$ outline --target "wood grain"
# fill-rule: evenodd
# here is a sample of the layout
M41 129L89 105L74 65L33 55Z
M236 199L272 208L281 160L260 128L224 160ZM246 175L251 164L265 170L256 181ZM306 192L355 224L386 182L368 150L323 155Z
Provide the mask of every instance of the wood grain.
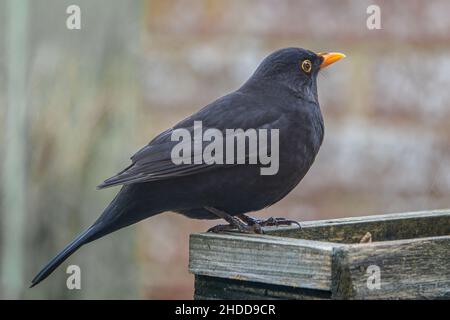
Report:
M243 235L230 233L226 234L195 234L190 236L190 250L189 271L197 275L207 275L238 280L242 280L313 289L330 290L331 286L331 257L333 245L321 242L260 235Z
M335 249L333 254L332 287L332 299L450 299L450 236L403 240L343 246ZM378 266L380 271L380 288L370 288L367 284L369 276L367 270L369 266Z
M419 299L450 299L450 210L408 213L304 222L302 230L295 227L264 228L266 235L250 235L233 232L221 234L206 233L191 235L189 268L191 273L196 274L195 297L199 299L257 299ZM380 273L380 288L373 288L367 284L370 274L367 273L369 266L378 266Z
M372 238L372 242L379 241L384 241L450 235L450 210L437 210L430 211L390 214L334 219L302 222L302 230L296 227L276 228L265 228L266 233L275 236L341 243L359 243L366 233L370 232Z

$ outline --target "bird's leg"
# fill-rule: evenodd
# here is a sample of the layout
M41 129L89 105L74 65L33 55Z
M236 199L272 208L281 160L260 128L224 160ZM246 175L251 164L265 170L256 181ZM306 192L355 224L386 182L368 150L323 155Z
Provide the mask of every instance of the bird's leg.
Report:
M262 220L249 216L248 216L244 214L240 214L236 216L243 221L245 223L249 225L259 224L263 221Z
M208 229L207 232L220 233L222 232L235 230L237 228L233 225L231 224L225 225L227 224L218 224L220 225L216 225Z
M265 220L263 220L248 216L244 214L239 214L241 215L237 215L240 219L246 223L251 226L252 225L257 224L262 227L267 226L271 226L288 225L295 224L299 226L301 229L301 227L300 223L294 220L289 220L285 218L279 217L275 218L271 217Z
M243 223L238 219L222 211L212 207L205 207L205 209L217 216L227 221L230 225L218 225L213 227L208 230L208 232L219 232L228 231L234 229L236 229L241 232L246 233L256 233L260 234L263 233L261 227L256 223L251 225Z

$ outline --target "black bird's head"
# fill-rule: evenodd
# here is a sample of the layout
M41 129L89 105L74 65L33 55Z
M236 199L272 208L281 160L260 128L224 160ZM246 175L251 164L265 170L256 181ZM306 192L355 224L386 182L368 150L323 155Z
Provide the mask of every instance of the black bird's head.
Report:
M261 63L253 75L249 80L249 83L257 83L267 88L276 87L280 86L289 88L291 92L300 97L307 100L312 100L317 102L317 86L316 81L319 71L325 67L345 57L343 53L315 53L306 49L296 48L284 48L276 51L265 58Z

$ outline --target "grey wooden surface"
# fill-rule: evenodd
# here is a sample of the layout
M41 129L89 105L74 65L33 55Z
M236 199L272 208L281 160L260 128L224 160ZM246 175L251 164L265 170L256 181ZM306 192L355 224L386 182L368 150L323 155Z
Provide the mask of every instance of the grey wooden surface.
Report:
M190 236L190 253L189 268L191 272L197 275L206 275L232 279L252 281L297 287L301 286L304 288L329 290L331 285L331 262L333 245L321 242L260 235L222 234L215 234L209 233Z
M267 228L266 231L270 235L313 240L342 243L359 243L366 233L370 232L372 236L372 241L384 241L450 235L450 209L448 210L439 210L415 212L353 217L337 219L310 221L302 223L302 229L296 228Z
M415 298L449 298L450 280L450 210L406 213L316 221L303 223L301 231L298 227L265 228L265 235L250 235L233 232L222 234L205 233L191 235L189 269L196 277L196 298L202 299L209 298L279 298L302 299L306 298L361 299L372 299L387 298L392 299ZM374 265L380 268L380 289L371 289L367 286L368 277L367 268Z
M332 293L334 299L450 299L450 236L443 236L408 240L403 240L344 246L335 250L333 258L333 276ZM380 289L369 289L367 269L371 266L378 266L380 270Z

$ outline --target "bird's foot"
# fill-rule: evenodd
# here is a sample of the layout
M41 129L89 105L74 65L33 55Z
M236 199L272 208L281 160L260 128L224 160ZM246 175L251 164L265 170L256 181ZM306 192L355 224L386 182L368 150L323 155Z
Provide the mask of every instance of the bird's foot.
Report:
M247 224L232 216L222 211L212 207L206 207L204 208L217 216L226 220L230 224L226 225L218 225L213 227L208 230L208 232L221 232L233 230L237 229L239 232L246 233L253 233L262 234L263 232L260 225L256 223L251 225Z
M230 231L236 228L232 225L230 224L226 225L224 224L220 224L215 226L214 226L208 229L207 232L219 233L227 231Z
M263 226L274 226L285 225L289 226L293 224L297 225L300 228L302 228L300 223L297 221L284 218L280 217L271 217L267 219L260 222L260 225Z
M279 217L271 217L265 220L263 220L252 217L242 214L238 216L239 218L250 226L256 224L260 226L260 227L285 225L289 226L293 224L294 224L298 225L300 229L302 225L298 222L294 220L290 220L285 218Z
M219 233L229 231L239 231L239 232L251 234L252 233L259 234L263 234L261 227L257 224L252 225L250 226L242 223L238 225L228 224L226 225L222 224L212 227L206 232L210 232Z

